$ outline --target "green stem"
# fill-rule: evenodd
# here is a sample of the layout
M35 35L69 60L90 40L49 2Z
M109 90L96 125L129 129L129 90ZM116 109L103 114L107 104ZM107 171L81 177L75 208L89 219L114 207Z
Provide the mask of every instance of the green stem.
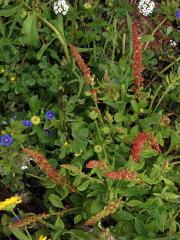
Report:
M178 58L177 59L177 60L173 62L168 65L158 73L159 72L156 72L158 76L159 76L162 77L162 74L171 67L179 61L180 61L180 57ZM153 77L149 84L146 86L146 89L150 88L149 87L156 78L157 76L156 76L154 77Z
M16 213L15 213L13 209L11 209L12 214L17 218L15 219L19 219L19 218Z
M27 228L27 226L24 227L26 233L30 240L32 240L31 236Z
M46 226L52 229L57 231L59 227L58 226L54 226L54 225L42 220L40 222Z
M67 46L63 38L57 29L48 21L44 18L38 13L35 12L36 14L39 18L39 19L45 23L57 36L57 37L63 48L65 56L68 62L70 62L70 57L68 51Z
M86 175L85 175L81 177L84 177L90 180L104 185L103 181L102 181L98 179L96 179Z
M154 95L150 105L149 112L150 114L151 112L151 111L154 101L156 98L159 91L162 87L161 84L157 90L156 89L155 95Z
M179 59L178 57L176 61L171 63L162 70L161 70L159 74L162 74L163 73L177 62L180 61L180 56Z
M114 31L113 35L114 34L113 40L113 44L112 48L113 46L112 53L112 60L111 60L113 65L114 61L115 55L116 39L116 31L117 19L114 19L113 25Z
M172 85L174 84L175 81L176 82L180 77L179 76L173 80L173 82L174 83L169 84L169 85L161 97L158 103L157 104L155 109L154 111L155 113L158 108L163 99L167 94L170 90Z
M154 110L155 113L158 108L164 97L166 96L170 89L171 85L169 85L166 90L161 97L158 102Z
M75 42L74 41L75 26L75 24L77 13L77 8L78 0L76 0L74 1L73 14L72 20L71 31L71 43Z
M34 175L30 173L26 173L26 175L31 176L40 180L44 181L45 179L41 177Z
M99 119L102 125L103 124L104 125L103 119L102 118L101 113L98 107L96 100L94 99L95 106L99 113L99 115L98 113ZM92 89L93 89L93 88L92 87Z
M106 146L106 147L116 154L118 156L124 161L126 161L121 155L114 150L108 146Z
M99 62L100 61L104 54L108 43L109 42L109 38L107 36L105 42L105 43L99 58ZM113 15L112 15L108 24L107 28L110 28L113 17ZM109 33L109 30L108 31ZM109 35L109 34L108 33L108 35Z
M126 46L126 33L123 33L122 42L122 56L126 55L125 54Z
M179 165L180 163L180 161L176 161L176 162L171 163L171 165ZM179 158L180 158L180 157L179 156Z
M53 0L51 0L46 3L43 4L46 5L53 3L51 2L54 2L54 0Z
M109 168L110 167L109 164L107 155L103 142L102 145L102 147L105 159L106 164ZM97 121L95 121L96 126L98 135L101 141L102 142L103 140L102 136L101 135Z
M35 13L37 17L49 27L56 35L59 41L63 48L65 56L68 62L70 62L70 57L68 51L67 46L65 41L57 29L48 21L38 13L35 11L25 3L23 1L23 5L27 8Z
M151 35L154 35L156 32L162 25L167 19L168 18L164 18L160 23L153 31ZM144 48L144 50L146 50L150 42L147 42Z

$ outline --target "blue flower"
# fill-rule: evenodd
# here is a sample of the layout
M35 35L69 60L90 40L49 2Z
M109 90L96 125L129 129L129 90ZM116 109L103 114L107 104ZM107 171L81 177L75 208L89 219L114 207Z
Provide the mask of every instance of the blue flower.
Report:
M50 130L47 128L43 130L45 131L45 132L48 136L48 138L51 134Z
M53 111L49 110L48 110L45 115L46 115L47 120L51 120L55 117L55 113Z
M17 215L19 216L15 217L12 218L13 222L16 222L22 219L22 216Z
M176 12L176 18L180 18L180 9L177 9Z
M27 127L31 127L32 126L32 122L28 120L23 120L21 121L22 125L23 125Z
M12 144L13 140L13 139L9 134L5 134L1 137L0 142L0 144L4 146L10 146Z

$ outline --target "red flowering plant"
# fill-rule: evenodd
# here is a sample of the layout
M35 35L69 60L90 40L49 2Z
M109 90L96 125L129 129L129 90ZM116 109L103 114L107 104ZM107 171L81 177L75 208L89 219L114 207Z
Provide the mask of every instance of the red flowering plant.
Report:
M137 25L134 23L132 23L132 27L133 45L133 68L134 82L135 86L134 90L137 95L139 96L142 89L144 85L143 82L144 78L141 75L143 69L142 62L142 47L140 41L140 37L139 37Z
M92 240L119 239L179 239L179 167L180 133L179 102L180 84L178 46L179 37L176 18L168 15L172 12L168 2L156 3L152 1L85 1L27 1L0 1L0 111L0 212L0 239L38 240L59 239L88 239Z

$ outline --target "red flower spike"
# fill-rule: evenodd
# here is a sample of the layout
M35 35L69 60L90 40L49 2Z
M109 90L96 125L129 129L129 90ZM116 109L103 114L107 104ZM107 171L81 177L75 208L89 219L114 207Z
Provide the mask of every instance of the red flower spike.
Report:
M90 169L97 168L102 169L106 169L107 167L103 161L101 160L90 160L86 165L85 167Z
M71 44L70 47L72 53L77 63L79 68L83 74L83 76L86 81L88 85L92 84L92 81L90 69L85 63L83 59L78 52L75 46Z
M144 132L145 133L139 133L136 137L133 143L132 149L131 150L132 158L135 162L139 162L140 157L142 149L142 148L146 142L150 144L151 148L157 150L155 151L160 152L160 148L158 143L155 137L150 136L149 134Z
M68 189L70 192L74 192L75 191L73 187L69 185L65 176L59 176L57 170L53 168L46 158L41 154L31 149L27 148L22 148L22 152L23 152L29 156L34 159L34 161L38 164L42 171L46 173L51 181L55 182L56 184L61 185L61 186L66 185Z
M121 171L111 172L109 172L105 173L105 175L106 177L111 179L114 180L131 180L135 178L137 174L135 172L131 172L124 170Z
M133 143L132 149L131 151L132 157L135 162L139 162L140 155L141 153L141 149L145 142L149 139L149 135L146 133L139 133L135 139Z
M142 68L143 70L142 63L142 51L141 44L139 40L138 29L137 31L137 26L134 22L132 25L133 44L133 69L134 79L134 83L136 86L136 88L134 90L139 97L140 93L140 92L144 85L143 84L143 80L145 79L141 76Z
M154 149L158 152L160 152L160 148L156 138L154 137L150 137L150 142L152 149Z

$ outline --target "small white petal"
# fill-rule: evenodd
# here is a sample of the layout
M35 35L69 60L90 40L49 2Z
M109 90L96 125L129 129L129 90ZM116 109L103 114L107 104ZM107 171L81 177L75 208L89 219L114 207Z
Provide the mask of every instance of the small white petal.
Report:
M21 166L21 170L25 170L28 169L28 166L24 165L25 166Z

